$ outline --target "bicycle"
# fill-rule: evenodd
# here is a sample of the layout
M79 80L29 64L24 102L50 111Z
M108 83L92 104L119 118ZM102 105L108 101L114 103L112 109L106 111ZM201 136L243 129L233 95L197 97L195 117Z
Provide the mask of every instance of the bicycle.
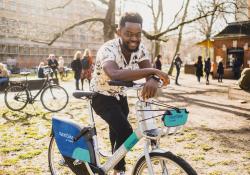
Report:
M21 75L26 76L24 84L23 82L19 83L19 82L10 83L9 87L5 90L5 93L4 98L6 106L10 109L14 111L19 111L25 108L28 103L33 104L38 96L41 94L40 99L44 108L52 112L57 112L65 108L68 102L69 97L67 91L62 87L58 85L53 83L53 80L49 78L49 75L51 71L50 68L45 68L45 72L46 78L43 83L43 84L39 90L35 95L32 95L31 91L28 86L28 80L27 76L31 73L30 72L26 72L20 73Z
M159 146L159 140L164 136L168 135L173 130L175 132L187 122L188 112L184 109L178 108L164 104L155 101L147 102L138 99L136 106L137 113L136 114L138 121L138 126L134 131L113 155L108 157L108 160L103 164L100 163L100 157L107 157L99 149L97 135L93 113L91 105L91 99L95 96L96 92L89 92L80 91L72 93L75 98L86 98L88 101L91 125L84 128L72 120L60 118L55 116L52 117L52 135L49 147L48 154L49 168L52 175L70 174L74 173L80 175L92 175L96 174L103 175L107 174L132 148L140 139L144 138L144 152L136 162L132 172L133 175L179 175L183 174L192 175L197 175L196 171L183 159L180 157L175 155L169 151L162 150ZM138 90L142 87L142 85L129 82L111 81L110 84L113 85L132 87ZM168 109L155 110L151 108L153 104L165 107ZM162 111L165 113L154 116L148 114L154 111ZM156 125L156 118L162 116L160 127Z

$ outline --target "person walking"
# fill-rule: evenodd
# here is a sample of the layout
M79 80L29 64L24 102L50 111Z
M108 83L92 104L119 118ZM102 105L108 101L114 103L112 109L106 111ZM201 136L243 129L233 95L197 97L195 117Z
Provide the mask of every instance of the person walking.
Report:
M89 49L85 49L84 53L81 60L82 67L81 76L81 87L83 91L84 80L87 79L89 83L90 86L90 83L91 77L93 66L93 61L90 50Z
M160 59L163 57L159 54L158 56L157 54L157 56L154 63L154 67L159 70L162 70L162 64Z
M74 76L75 82L76 90L80 90L79 87L79 82L82 69L81 58L81 51L77 51L74 56L73 61L71 63L71 67L74 72Z
M181 85L178 83L179 74L180 76L180 71L182 63L182 61L180 57L180 56L179 52L176 56L174 63L175 64L177 73L176 74L175 84L177 85Z
M7 86L7 85L9 81L9 73L7 69L4 64L0 63L0 87L4 87Z
M45 78L44 67L44 62L40 62L40 65L39 63L37 74L38 72L38 78Z
M211 70L211 62L209 57L205 62L205 66L204 71L206 74L206 85L209 85L209 77Z
M200 56L198 56L198 59L196 63L195 64L196 70L196 74L198 82L200 82L200 79L203 75L203 68L202 57Z
M60 75L61 81L63 78L65 73L64 66L64 60L62 56L60 56L58 62L58 70Z
M223 77L224 73L224 67L222 61L220 61L218 65L217 71L218 75L218 82L222 82Z
M141 97L145 100L152 97L156 94L159 79L162 79L164 85L169 84L169 79L167 74L157 69L153 68L148 54L145 47L141 42L142 28L142 17L137 13L127 13L121 17L119 24L119 28L117 32L119 37L104 43L98 51L97 54L93 76L91 80L91 90L92 90L98 93L92 98L92 106L96 113L98 115L108 123L110 132L110 140L112 148L112 152L114 153L132 133L133 131L128 119L129 108L125 90L124 92L124 87L116 86L109 86L108 82L109 80L132 81L145 78L146 82L141 93ZM125 175L125 157L119 161L119 163L114 167L114 171L113 175Z
M52 70L51 75L52 79L55 73L55 78L57 79L58 78L57 75L58 63L54 54L50 54L49 57L48 61L48 65Z

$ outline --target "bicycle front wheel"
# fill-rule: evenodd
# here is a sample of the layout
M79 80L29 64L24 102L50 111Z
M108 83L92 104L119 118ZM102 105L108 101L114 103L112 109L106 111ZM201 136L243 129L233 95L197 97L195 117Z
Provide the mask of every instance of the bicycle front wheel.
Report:
M64 157L61 154L56 144L54 136L52 136L49 146L48 155L49 168L52 175L76 175L74 174L81 175L90 175L84 163L82 163L78 165L74 165L74 163L72 163L76 160L70 158Z
M162 153L158 152L153 152L151 153L150 154L150 159L154 175L197 175L197 174L193 168L183 159L177 156L170 152L166 152ZM145 157L145 155L138 160L136 165L132 174L135 175L148 175L150 174L147 163Z
M4 98L6 106L10 109L14 111L19 111L23 109L27 104L29 100L29 94L26 88L20 85L14 85L9 87L8 87L5 92L5 96Z
M60 86L56 85L52 85L47 87L43 90L43 91L41 95L41 101L44 108L52 112L57 112L65 108L68 102L69 97L68 94L64 88Z

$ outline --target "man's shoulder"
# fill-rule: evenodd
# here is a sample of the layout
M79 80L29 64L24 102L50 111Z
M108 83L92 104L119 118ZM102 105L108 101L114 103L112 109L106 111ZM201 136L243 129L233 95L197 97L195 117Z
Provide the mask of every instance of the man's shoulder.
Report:
M106 48L113 49L117 49L119 46L119 38L115 38L115 39L110 40L106 42L102 45L100 49L105 49Z

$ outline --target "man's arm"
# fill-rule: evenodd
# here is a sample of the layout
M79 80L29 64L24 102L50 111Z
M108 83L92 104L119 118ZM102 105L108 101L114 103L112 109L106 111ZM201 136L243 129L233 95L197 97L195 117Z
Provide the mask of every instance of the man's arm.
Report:
M119 69L118 65L113 61L106 61L103 65L103 69L104 71L111 80L117 80L132 81L140 79L147 77L151 75L155 75L157 74L157 70L153 68L149 68L151 67L135 70L123 69Z
M169 84L169 79L167 74L157 69L151 67L149 60L145 60L139 63L139 65L140 69L136 70L123 69L119 69L118 65L113 61L107 61L103 63L103 69L104 71L111 80L115 80L132 81L140 79L149 77L151 75L156 75L162 80L165 85Z

